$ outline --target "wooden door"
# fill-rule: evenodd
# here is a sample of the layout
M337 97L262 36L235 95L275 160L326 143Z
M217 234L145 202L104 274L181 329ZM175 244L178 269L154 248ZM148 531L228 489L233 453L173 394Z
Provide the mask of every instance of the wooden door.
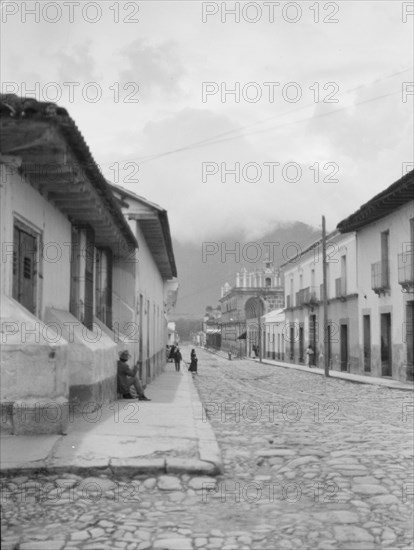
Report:
M364 343L363 347L364 351L364 372L371 372L371 332L370 319L370 315L363 315L363 339Z
M341 371L348 371L348 326L344 324L341 324L340 329L340 344L341 366Z
M32 313L36 314L36 281L37 241L36 237L18 226L14 225L14 232L13 255L13 285L12 294L14 298Z
M385 314L381 314L381 358L382 376L392 376L392 359L391 326L391 316L390 312Z

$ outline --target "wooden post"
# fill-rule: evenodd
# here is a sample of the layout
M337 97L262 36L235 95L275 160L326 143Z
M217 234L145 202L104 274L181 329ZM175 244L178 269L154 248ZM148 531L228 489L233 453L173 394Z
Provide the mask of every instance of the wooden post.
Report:
M257 298L258 304L258 336L259 356L259 360L261 364L262 362L262 356L263 358L262 351L262 344L261 323L261 308L260 293Z
M327 274L326 251L326 227L325 216L322 216L322 245L323 267L323 317L324 321L323 323L324 345L324 373L325 377L329 377L329 351L328 328L328 311L327 288Z

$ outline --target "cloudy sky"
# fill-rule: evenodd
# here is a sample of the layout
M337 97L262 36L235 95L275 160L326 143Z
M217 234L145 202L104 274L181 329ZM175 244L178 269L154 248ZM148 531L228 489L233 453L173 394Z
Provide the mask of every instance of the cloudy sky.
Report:
M401 176L404 164L412 162L413 140L413 15L404 15L404 1L274 2L123 1L79 2L18 2L2 0L2 90L54 101L67 108L82 132L105 176L168 209L173 236L182 242L213 241L234 230L243 238L254 238L273 229L277 223L299 220L319 227L322 213L327 216L328 229Z

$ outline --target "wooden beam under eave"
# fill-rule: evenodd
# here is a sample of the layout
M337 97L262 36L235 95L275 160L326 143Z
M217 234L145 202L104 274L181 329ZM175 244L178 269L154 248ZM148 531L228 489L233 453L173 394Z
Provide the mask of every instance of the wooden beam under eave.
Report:
M62 181L63 182L69 183L77 181L81 181L86 182L86 178L82 178L82 176L74 171L69 169L51 169L49 165L32 164L28 165L25 164L23 167L23 173L33 180L37 181L54 182Z
M140 213L128 213L127 215L129 220L135 220L139 221L144 220L158 220L158 214L155 212L144 212Z
M79 206L79 207L71 205L64 206L59 204L59 209L69 215L80 213L84 213L89 216L91 220L102 220L102 215L95 210L90 208L90 206Z
M53 200L60 201L69 201L73 200L78 201L89 202L94 200L93 196L85 185L81 184L81 185L68 188L69 187L58 187L52 191L48 192L48 197Z
M21 157L23 152L32 150L41 147L47 146L48 151L52 148L59 151L56 147L56 141L54 138L54 132L49 128L45 128L42 134L38 137L29 141L24 142L20 145L11 146L8 150L9 154L14 154L18 153ZM26 155L23 156L26 157Z

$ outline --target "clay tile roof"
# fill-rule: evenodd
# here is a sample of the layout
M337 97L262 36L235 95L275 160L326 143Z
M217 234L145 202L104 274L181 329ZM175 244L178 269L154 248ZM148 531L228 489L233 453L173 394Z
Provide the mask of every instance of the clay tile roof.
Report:
M22 97L12 94L0 94L0 121L5 119L18 121L22 123L29 120L45 122L56 128L66 141L78 162L83 169L91 184L101 198L105 208L110 214L114 222L119 229L129 247L137 248L138 244L122 212L105 179L93 157L91 152L82 134L66 109L50 102L42 102L32 98ZM7 143L7 137L3 136L2 144Z
M412 170L360 207L357 211L338 223L337 228L342 233L356 230L389 214L414 199L414 170Z

